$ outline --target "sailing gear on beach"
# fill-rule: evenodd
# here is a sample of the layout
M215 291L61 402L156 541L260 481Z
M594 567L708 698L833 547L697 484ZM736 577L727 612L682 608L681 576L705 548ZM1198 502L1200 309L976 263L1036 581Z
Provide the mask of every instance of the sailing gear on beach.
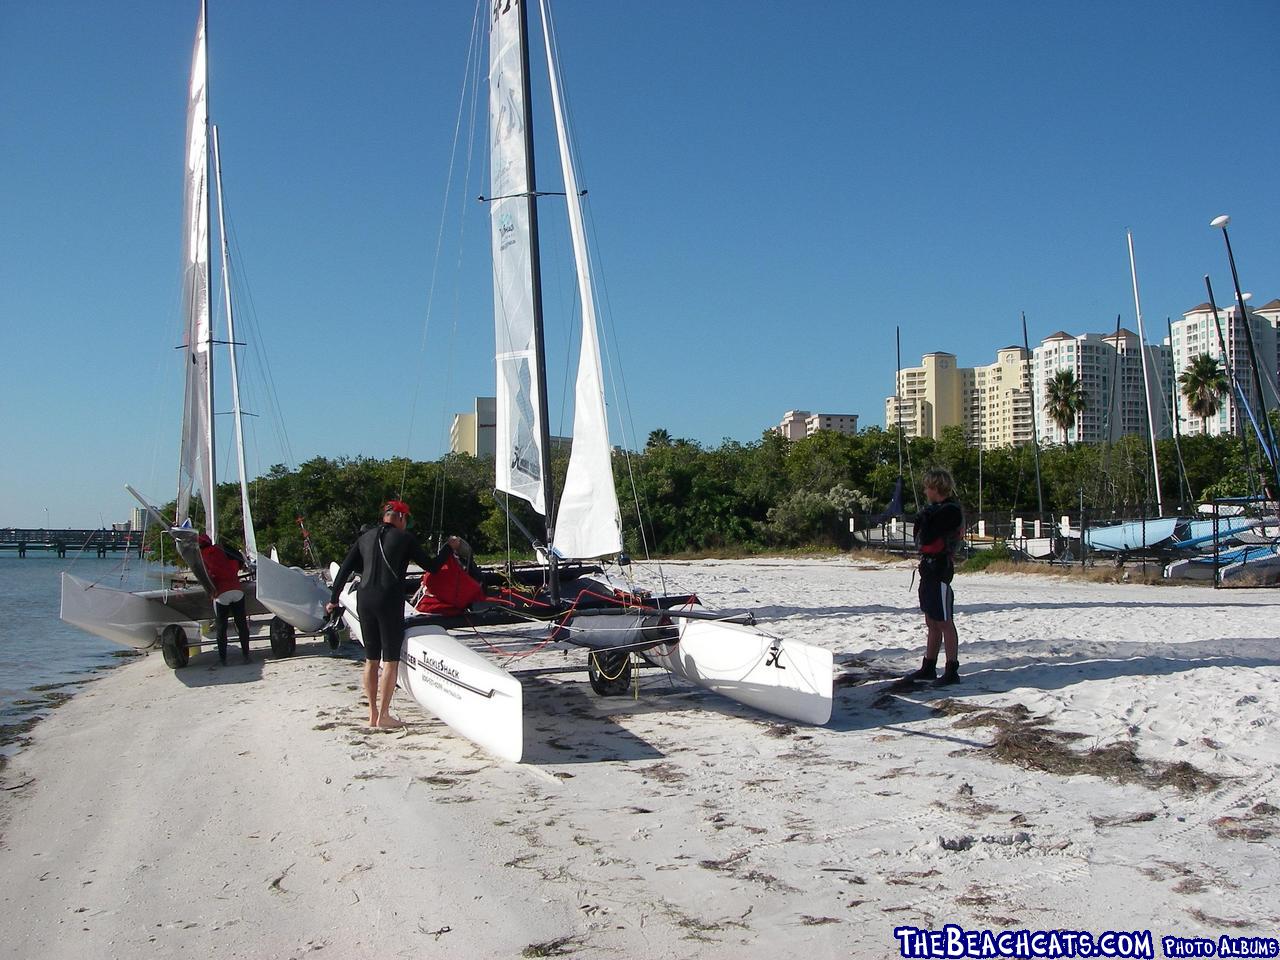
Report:
M435 558L428 555L414 535L390 523L382 522L362 533L351 547L334 580L330 602L337 605L343 587L352 574L359 572L360 582L357 592L357 611L367 660L398 661L404 633L405 599L405 577L410 561L416 562L428 572L435 573L453 552L446 544ZM407 506L399 501L391 501L401 506Z

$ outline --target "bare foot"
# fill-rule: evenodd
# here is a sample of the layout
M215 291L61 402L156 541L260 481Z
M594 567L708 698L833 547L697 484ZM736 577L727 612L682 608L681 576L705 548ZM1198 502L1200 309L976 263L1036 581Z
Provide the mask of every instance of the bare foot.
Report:
M390 715L387 715L374 725L379 729L384 730L394 730L403 728L405 726L404 722Z

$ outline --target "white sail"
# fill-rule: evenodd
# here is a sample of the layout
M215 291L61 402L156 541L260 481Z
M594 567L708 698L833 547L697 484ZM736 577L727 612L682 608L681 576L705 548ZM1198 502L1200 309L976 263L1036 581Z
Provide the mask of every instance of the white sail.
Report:
M183 295L184 327L183 354L186 359L185 397L177 504L177 521L180 525L189 517L189 502L193 486L198 486L205 508L206 530L216 540L215 485L213 454L209 248L207 112L207 54L204 5L202 7L193 50L187 119L183 253Z
M495 487L530 502L539 513L546 515L542 479L546 456L540 447L542 412L539 402L539 374L535 356L534 289L530 221L530 178L525 153L525 116L521 22L519 4L494 4L490 33L490 76L491 212L497 382L496 452Z
M622 548L620 512L614 483L592 281L578 186L566 127L560 87L552 49L550 23L546 6L542 1L543 36L546 51L582 313L582 336L576 385L573 443L565 484L556 517L554 546L561 556L582 559L617 554Z

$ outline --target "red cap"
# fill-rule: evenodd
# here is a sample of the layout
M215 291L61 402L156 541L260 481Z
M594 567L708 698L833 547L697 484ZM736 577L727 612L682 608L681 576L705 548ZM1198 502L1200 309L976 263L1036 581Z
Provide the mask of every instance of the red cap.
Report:
M202 533L198 535L197 541L200 547L207 547L212 545L212 541L206 533Z
M411 512L408 504L400 500L391 500L386 503L383 509L383 514L393 512L401 514L407 517Z

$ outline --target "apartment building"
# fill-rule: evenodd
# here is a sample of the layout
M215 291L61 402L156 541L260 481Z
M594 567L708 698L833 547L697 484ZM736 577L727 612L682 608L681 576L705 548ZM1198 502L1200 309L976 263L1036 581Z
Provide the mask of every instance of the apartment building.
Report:
M1170 341L1172 364L1178 374L1187 369L1196 356L1207 353L1223 364L1223 346L1226 350L1225 368L1233 372L1250 407L1256 414L1259 407L1249 356L1246 322L1235 305L1219 308L1217 323L1210 303L1202 303L1183 314L1181 319L1173 323ZM1269 409L1276 403L1272 390L1280 360L1280 298L1255 309L1246 308L1245 314L1256 352L1266 370L1262 378L1265 384L1269 378L1272 386L1264 386ZM1222 398L1217 415L1204 422L1192 412L1179 386L1170 401L1176 405L1179 428L1183 433L1216 435L1238 433L1247 422L1247 415L1241 409L1233 391Z
M774 430L784 438L792 441L811 436L819 430L827 430L849 435L857 434L858 414L835 414L821 413L815 414L805 410L789 410L784 415L781 422Z
M885 426L894 431L900 425L906 437L938 437L943 429L950 426L963 426L967 441L988 448L1028 442L1032 439L1032 427L1027 352L1021 347L1012 346L999 349L995 363L972 368L959 366L954 354L938 352L925 355L919 367L902 369L898 379L898 394L885 400Z
M496 451L496 397L475 397L472 412L455 414L450 431L450 451L454 453L466 453L476 457L493 457Z
M923 356L921 366L899 370L896 395L885 399L885 429L896 430L900 425L906 437L937 437L945 426L963 425L967 409L967 396L973 389L974 369L959 367L954 353L934 352Z
M967 407L964 420L966 436L971 442L988 449L1031 442L1033 438L1029 354L1023 347L1009 346L997 351L996 363L973 368L973 387L966 393Z
M1033 411L1037 435L1043 444L1108 442L1128 434L1145 435L1148 431L1148 408L1157 439L1172 433L1167 390L1173 377L1172 352L1167 344L1146 346L1147 375L1143 374L1143 354L1137 335L1124 328L1112 334L1087 333L1077 336L1061 331L1052 334L1033 350L1032 366ZM1085 403L1065 430L1050 417L1046 409L1050 381L1062 370L1069 370L1082 387Z

